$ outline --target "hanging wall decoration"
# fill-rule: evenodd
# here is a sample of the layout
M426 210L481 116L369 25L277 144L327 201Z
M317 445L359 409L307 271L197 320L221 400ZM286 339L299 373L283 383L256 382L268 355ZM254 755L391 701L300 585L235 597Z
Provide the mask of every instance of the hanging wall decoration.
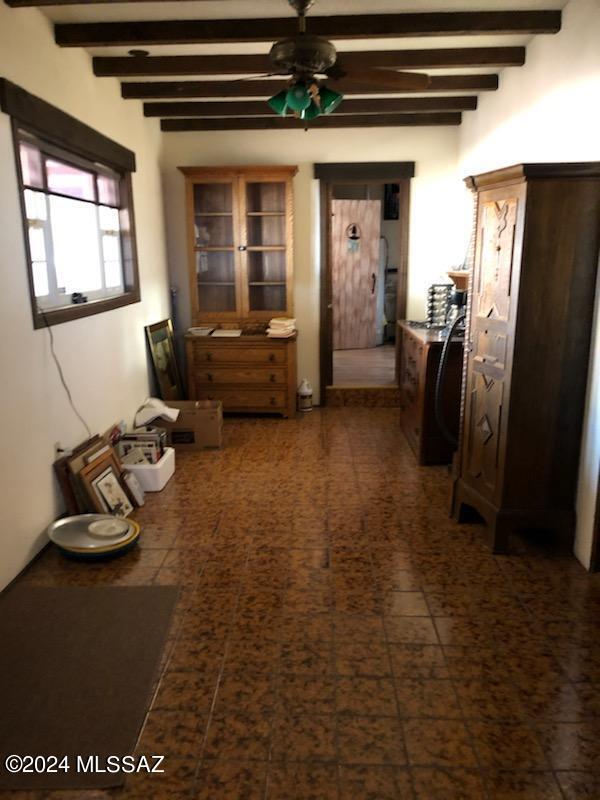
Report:
M361 233L359 225L355 223L352 223L346 227L347 245L348 252L358 252L360 245Z

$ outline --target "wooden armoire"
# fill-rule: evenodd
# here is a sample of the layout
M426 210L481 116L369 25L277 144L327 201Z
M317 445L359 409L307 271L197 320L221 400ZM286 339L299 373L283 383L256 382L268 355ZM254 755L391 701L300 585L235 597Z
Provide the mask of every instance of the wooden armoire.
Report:
M456 520L463 520L467 506L475 509L489 525L493 552L507 552L510 533L519 530L549 530L565 539L573 537L575 522L574 510L600 241L600 162L585 163L523 164L468 178L467 183L477 195L477 228L469 304L463 385L461 437L453 471L452 512Z

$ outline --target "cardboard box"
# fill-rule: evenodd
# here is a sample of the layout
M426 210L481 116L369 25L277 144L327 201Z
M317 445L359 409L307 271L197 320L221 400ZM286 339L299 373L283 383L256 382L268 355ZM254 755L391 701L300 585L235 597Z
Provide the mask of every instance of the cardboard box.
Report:
M203 400L196 401L168 401L167 406L180 409L180 413L176 422L169 422L162 420L156 420L154 424L163 428L167 431L167 444L181 451L189 451L207 448L220 448L222 444L222 405L221 401Z
M167 447L162 457L157 463L153 464L148 463L144 464L126 466L127 471L134 474L145 492L154 492L161 491L173 475L175 470L175 452L173 448Z

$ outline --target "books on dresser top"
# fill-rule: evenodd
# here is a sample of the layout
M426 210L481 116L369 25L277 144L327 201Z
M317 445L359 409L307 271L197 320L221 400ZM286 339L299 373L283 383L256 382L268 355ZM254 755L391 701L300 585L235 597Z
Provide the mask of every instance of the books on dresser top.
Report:
M243 330L239 329L218 329L213 331L212 337L221 338L232 338L241 336Z

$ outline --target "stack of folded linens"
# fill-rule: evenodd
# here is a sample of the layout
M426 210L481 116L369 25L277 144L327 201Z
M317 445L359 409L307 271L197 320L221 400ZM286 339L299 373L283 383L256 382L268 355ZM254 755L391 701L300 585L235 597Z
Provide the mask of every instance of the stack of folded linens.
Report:
M270 320L269 326L267 329L267 335L272 338L288 338L295 335L296 331L296 318L281 318L274 318Z

